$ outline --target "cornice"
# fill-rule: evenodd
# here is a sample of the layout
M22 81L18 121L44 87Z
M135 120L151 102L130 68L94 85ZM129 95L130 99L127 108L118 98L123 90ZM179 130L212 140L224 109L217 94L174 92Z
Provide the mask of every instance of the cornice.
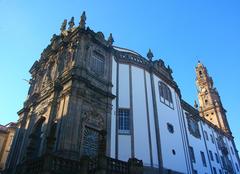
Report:
M127 49L114 46L113 48L113 52L114 56L115 54L115 59L117 62L127 64L136 66L141 68L151 73L152 72L175 90L181 99L181 94L180 89L179 89L177 84L173 79L172 75L172 71L169 66L167 68L165 65L163 61L162 60L158 60L152 61L145 58L139 54L134 51ZM117 49L127 50L125 51L127 52L117 50ZM114 49L114 48L118 48L116 49Z

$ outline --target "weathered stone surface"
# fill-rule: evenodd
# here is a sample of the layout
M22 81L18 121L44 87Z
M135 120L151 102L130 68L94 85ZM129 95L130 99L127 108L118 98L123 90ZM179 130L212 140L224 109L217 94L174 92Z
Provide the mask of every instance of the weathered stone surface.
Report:
M92 153L94 157L101 153L98 151L106 152L106 142L105 135L101 136L103 132L107 132L106 129L107 116L111 114L111 101L114 97L111 92L112 85L111 78L111 64L112 51L109 47L108 43L114 40L107 41L103 37L99 38L99 34L94 32L88 28L85 30L85 24L86 18L85 13L82 14L79 28L74 26L74 17L69 22L69 28L66 30L67 20L64 21L61 27L61 35L54 35L49 46L43 52L39 60L35 62L30 71L31 75L29 92L23 108L19 113L20 117L19 121L20 129L14 145L13 151L19 151L19 153L12 154L13 161L9 161L9 167L16 169L17 165L22 164L26 160L40 157L47 153L54 154L60 157L71 160L80 160L84 152L84 147L93 148L88 151L97 151ZM90 132L96 132L95 140L91 133ZM101 73L95 70L100 67ZM96 146L93 147L93 142Z

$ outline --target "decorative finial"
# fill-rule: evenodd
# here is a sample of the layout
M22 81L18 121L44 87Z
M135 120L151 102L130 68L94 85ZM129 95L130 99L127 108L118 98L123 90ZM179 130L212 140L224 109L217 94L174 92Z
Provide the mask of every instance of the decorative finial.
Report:
M69 29L73 28L74 24L75 25L74 21L74 17L71 17L71 19L68 24L69 24Z
M150 48L147 54L147 58L151 61L152 61L153 55L152 51L151 50Z
M108 44L111 45L113 44L114 40L112 36L112 34L111 32L108 38Z
M195 99L194 104L194 108L198 109L196 108L198 108L198 105Z
M85 29L86 19L86 15L84 10L83 13L82 13L79 25L80 28Z
M60 29L62 33L65 29L66 31L67 20L65 19L62 24Z

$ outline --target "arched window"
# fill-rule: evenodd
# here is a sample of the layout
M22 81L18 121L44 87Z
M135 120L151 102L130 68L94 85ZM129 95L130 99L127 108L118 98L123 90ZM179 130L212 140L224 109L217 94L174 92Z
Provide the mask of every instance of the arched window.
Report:
M173 109L173 103L171 91L169 87L164 83L163 82L159 82L159 89L160 97L160 101L168 106Z
M42 127L45 120L45 117L41 117L35 124L33 128L32 132L29 136L29 144L27 150L27 158L32 159L38 157L39 152L42 139Z

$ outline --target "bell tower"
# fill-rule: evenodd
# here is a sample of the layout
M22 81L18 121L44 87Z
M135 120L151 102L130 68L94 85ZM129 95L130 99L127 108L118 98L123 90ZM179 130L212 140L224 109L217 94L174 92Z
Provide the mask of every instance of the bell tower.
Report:
M200 116L203 117L210 122L215 125L223 131L227 133L231 133L226 116L226 110L223 108L221 100L217 90L214 86L213 83L212 77L210 77L207 71L207 69L199 60L198 63L196 67L196 83L198 92L199 108Z

